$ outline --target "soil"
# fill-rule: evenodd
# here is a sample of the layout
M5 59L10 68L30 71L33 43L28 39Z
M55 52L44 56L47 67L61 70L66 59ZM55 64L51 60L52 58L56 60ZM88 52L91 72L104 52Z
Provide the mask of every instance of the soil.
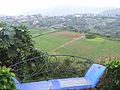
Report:
M71 39L75 39L80 37L82 35L78 34L73 34L69 32L65 31L67 32L57 32L54 34L66 37Z

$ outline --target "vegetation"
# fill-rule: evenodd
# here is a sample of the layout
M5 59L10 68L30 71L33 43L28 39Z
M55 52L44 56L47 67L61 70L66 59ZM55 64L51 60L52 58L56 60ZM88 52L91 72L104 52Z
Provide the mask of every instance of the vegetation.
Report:
M34 81L40 80L44 80L48 79L59 78L72 77L81 76L92 62L89 63L89 65L86 65L87 62L81 63L82 60L78 59L72 60L69 58L60 58L60 61L55 61L56 57L55 58L50 60L48 54L69 54L74 56L80 56L96 60L101 60L101 57L105 58L104 59L108 56L119 56L120 54L120 46L119 48L120 42L119 43L120 33L120 17L115 16L117 17L109 18L111 17L91 16L83 15L79 17L76 17L75 15L48 17L43 17L40 15L35 15L31 16L27 16L17 20L15 17L9 17L7 21L9 23L7 24L3 22L0 23L0 65L2 66L11 67L20 71L15 71L16 77L24 82L28 80ZM105 75L105 77L101 84L102 84L102 89L108 90L118 90L120 87L120 77L119 79L120 73L119 75L120 69L120 63L119 59L114 59L116 60L107 61L106 60L104 64L107 68ZM9 88L13 90L15 89L14 83L10 77L15 75L14 74L10 72L10 68L1 67L0 70L0 89L5 89ZM23 25L19 25L21 22L31 28L30 30ZM81 33L86 33L85 35ZM47 54L45 51L49 52ZM3 20L4 22L4 18L2 18ZM105 37L102 36L107 36ZM79 65L81 64L82 66Z
M31 34L33 38L37 36L43 35L49 33L56 31L53 29L43 29L45 28L41 29L31 28L33 29L29 29L30 33Z
M78 40L71 44L64 47L60 49L56 50L56 53L69 54L81 56L93 59L95 60L99 58L100 57L105 57L111 55L111 56L118 55L119 55L120 51L119 45L120 43L117 41L113 41L107 40L100 38L97 38L93 39L89 40L91 39L84 39Z
M37 64L38 63L45 62L47 59L47 53L43 51L39 50L38 52L37 48L36 50L32 42L31 36L28 31L26 27L24 25L20 25L18 26L10 26L12 27L7 26L3 27L5 26L0 27L2 28L0 31L0 40L1 38L0 43L0 65L3 66L10 67L8 66L14 65L14 64L19 62L24 61L27 59L39 56ZM30 62L25 65L17 66L19 69L23 71L22 73L21 71L22 76L25 72L29 73L33 71L34 73L34 69L30 69L32 68L36 68L36 65L33 66L30 65L35 63L34 62L32 63ZM15 73L19 76L16 76L20 79L23 79L24 81L25 77L20 78L19 73ZM32 67L30 68L29 68L30 66Z
M26 29L26 27L21 25L22 26L16 26L6 27L2 27L2 30L0 32L0 39L1 37L0 46L0 52L1 62L0 60L1 65L5 65L8 66L15 63L20 61L24 59L29 55L31 50L33 49L34 45L32 43L31 37Z
M101 83L100 84L100 88L102 88L102 90L109 90L107 89L112 90L118 90L120 87L120 60L116 60L112 59L114 60L106 60L104 63L104 64L106 67L106 73L105 73L103 78L102 79Z
M96 38L96 34L92 33L89 33L85 34L85 35L87 39L92 39Z
M57 33L52 33L48 34L34 38L33 37L33 41L35 41L35 47L39 49L45 50L46 51L50 51L54 49L67 42L71 40L71 39L65 36L62 36ZM69 33L69 32L68 31L68 33Z
M10 68L7 69L6 67L0 67L0 90L17 90L15 86L14 82L11 77L15 77L15 74L11 72Z
M33 39L34 42L35 40L35 47L39 49L43 49L44 50L49 51L49 54L67 54L81 56L88 58L94 59L95 60L99 58L100 57L113 56L118 56L120 54L120 50L119 46L120 42L118 41L110 40L106 38L100 37L102 36L97 36L96 38L92 39L90 39L82 38L72 42L70 44L64 45L64 44L69 42L70 41L74 40L76 38L71 39L71 37L69 37L68 36L69 33L69 36L73 36L76 35L77 37L78 33L72 32L68 32L68 34L65 36L61 34L59 34L56 32L57 33L53 33L41 36L38 37ZM63 33L66 33L64 30Z
M30 82L44 80L54 79L59 78L65 78L76 77L83 76L85 72L90 66L90 65L94 63L93 62L92 60L79 57L70 55L49 55L48 57L48 61L42 60L41 59L41 63L37 58L39 57L35 57L28 60L26 60L23 62L18 63L15 65L11 67L16 69L16 71L15 72L17 76L21 76L20 81L25 82L23 83ZM22 68L19 68L19 66L22 66ZM23 78L24 76L24 80ZM30 67L32 68L29 68ZM31 72L28 72L29 71Z
M47 29L52 28L58 30L65 30L79 32L89 32L96 33L101 35L114 37L116 38L120 38L120 19L119 15L114 17L109 17L109 14L107 18L107 16L97 16L90 14L92 15L86 14L80 15L78 14L77 16L75 15L57 16L53 16L43 17L42 16L38 14L39 15L32 15L24 16L20 16L18 20L18 17L11 17L5 18L7 17L2 17L1 20L6 21L10 24L18 24L23 23L23 24L28 26L30 28ZM41 31L43 31L42 29Z

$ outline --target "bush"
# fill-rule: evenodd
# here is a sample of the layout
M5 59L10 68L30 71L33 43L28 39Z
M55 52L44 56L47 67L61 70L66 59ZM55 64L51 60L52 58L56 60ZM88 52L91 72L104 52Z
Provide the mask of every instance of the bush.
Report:
M31 49L35 48L34 47L34 45L33 45L31 37L26 27L22 25L18 25L20 26L10 26L12 27L7 26L2 28L2 30L0 30L0 62L3 67L4 65L8 67L9 66L13 64L22 60L30 54Z
M110 61L105 61L104 65L106 66L106 72L103 78L102 79L102 83L101 81L102 87L101 85L102 89L103 90L119 90L120 88L120 60L108 60Z
M0 69L0 90L9 90L7 89L12 90L16 90L16 88L14 82L11 77L15 77L15 74L10 71L10 68L2 67Z
M44 65L47 59L47 53L43 51L39 51L36 49L35 48L32 40L32 36L31 36L29 31L26 26L22 25L18 25L10 26L6 24L0 23L1 30L0 31L0 62L1 66L11 67L13 70L14 68L14 72L18 78L19 79L26 80L25 74L29 74L28 75L38 71L38 68L41 69L41 66ZM12 67L15 64L20 62L24 62L23 64L15 66L16 67ZM28 62L25 60L31 59L31 58L35 58L36 59L33 60L29 60ZM36 58L34 57L38 57L40 58ZM34 78L35 80L36 78L36 77ZM22 72L19 71L21 70ZM29 78L32 79L33 79L33 78ZM32 68L29 68L30 67Z
M24 62L21 62L23 63L16 65L18 66L12 67L15 68L19 71L15 71L15 73L18 79L23 82L33 81L37 81L44 75L39 73L41 72L45 71L46 65L48 63L46 63L48 59L48 54L45 52L41 50L40 51L36 49L33 49L28 57L25 58ZM34 73L35 75L31 76L31 74L33 74ZM39 74L35 74L36 73L37 73Z
M89 33L85 34L85 37L88 39L92 39L96 38L96 34L92 33Z

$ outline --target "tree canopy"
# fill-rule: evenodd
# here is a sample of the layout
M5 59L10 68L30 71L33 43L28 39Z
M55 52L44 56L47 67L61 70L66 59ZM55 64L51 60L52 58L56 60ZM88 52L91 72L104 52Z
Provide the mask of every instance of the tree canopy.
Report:
M7 26L6 24L6 27L4 23L3 25L3 21L0 26L1 30L0 31L0 64L3 65L9 66L9 65L13 64L22 60L24 60L28 58L34 56L32 55L37 56L39 56L42 51L40 51L36 50L32 41L31 36L29 33L29 32L26 27L27 26L22 25L16 26Z

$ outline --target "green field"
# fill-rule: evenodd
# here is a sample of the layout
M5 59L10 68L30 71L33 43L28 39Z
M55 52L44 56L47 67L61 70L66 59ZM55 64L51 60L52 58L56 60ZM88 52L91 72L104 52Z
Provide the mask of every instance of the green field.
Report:
M84 38L85 39L83 39L76 41L73 43L67 46L65 46L65 47L55 51L56 53L63 54L70 54L74 55L81 56L93 59L95 59L101 56L106 56L111 55L109 56L118 55L120 54L120 42L115 41L103 40L102 38L100 42L100 40L96 41L98 40L91 40L91 41Z
M33 39L35 42L35 47L39 49L45 50L46 51L50 54L69 54L73 55L86 57L88 58L95 59L102 56L115 55L119 55L120 53L120 42L118 41L112 41L101 38L89 39L84 38L76 40L69 44L64 46L65 47L61 47L59 46L63 45L68 42L69 42L74 39L72 38L71 37L75 35L75 33L70 32L66 32L68 33L67 36L59 34L56 32L57 33L53 33L47 34L37 37ZM77 36L79 34L77 33L76 33ZM60 47L60 48L57 49L57 47ZM64 33L63 31L62 33Z
M57 35L53 33L49 33L51 34L46 34L35 38L33 39L35 42L35 46L36 48L44 50L48 52L54 49L55 48L56 48L61 45L71 40L71 39L64 36Z
M55 31L56 30L48 29L36 29L32 28L34 29L29 29L30 33L33 37L39 35L39 34L43 34Z

